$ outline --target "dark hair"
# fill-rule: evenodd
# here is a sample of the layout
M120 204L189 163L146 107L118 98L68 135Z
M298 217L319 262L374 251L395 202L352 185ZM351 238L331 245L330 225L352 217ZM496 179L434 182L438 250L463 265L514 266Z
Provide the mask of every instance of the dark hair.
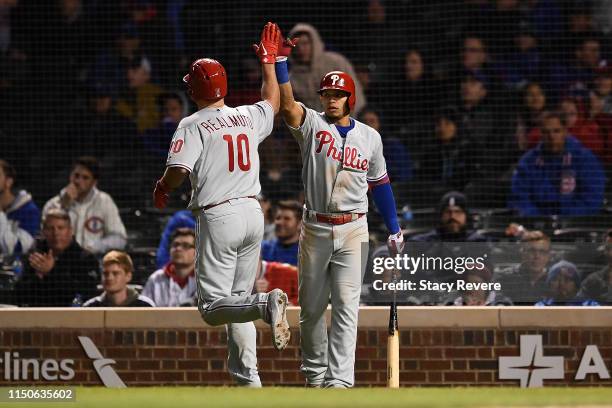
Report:
M81 156L74 161L72 167L73 171L76 166L80 166L84 167L92 173L94 179L98 179L99 173L99 165L98 161L95 157L91 156Z
M156 100L157 104L157 106L160 112L163 111L165 102L168 100L177 100L183 109L184 107L185 102L184 100L178 93L174 92L166 92L159 95Z
M278 203L277 208L279 210L289 210L293 211L296 216L297 220L301 220L303 212L303 207L298 201L294 200L283 200Z
M566 127L566 116L563 112L559 111L547 111L542 113L540 120L541 125L543 125L545 120L554 119L558 119L563 127Z
M13 179L14 182L16 178L16 172L14 167L7 161L3 159L0 159L0 169L1 167L3 172L5 176L5 177Z
M170 237L169 243L171 244L177 237L182 236L190 236L194 238L195 241L195 232L193 229L185 227L181 227L173 231Z
M367 113L372 113L376 115L379 119L380 121L380 114L377 109L368 105L363 108L362 109L358 115L357 118L359 121L363 122L363 119Z
M459 112L455 107L451 106L445 106L436 111L434 117L434 123L438 123L440 120L445 119L450 121L458 125L460 120L459 119Z

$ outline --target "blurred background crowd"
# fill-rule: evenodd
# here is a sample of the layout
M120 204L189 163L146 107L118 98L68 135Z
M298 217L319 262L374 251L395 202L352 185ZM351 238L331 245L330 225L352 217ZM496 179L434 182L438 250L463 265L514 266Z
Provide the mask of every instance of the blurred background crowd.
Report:
M571 304L607 303L612 282L606 255L611 215L612 123L612 0L464 0L260 1L237 5L231 1L157 0L0 0L0 247L2 261L0 303L23 305L78 305L97 298L94 304L193 304L192 233L180 229L193 229L193 218L184 210L190 190L189 184L173 197L169 211L153 210L150 191L163 170L171 136L181 118L195 111L180 82L192 59L208 56L223 62L229 77L228 106L248 104L259 101L260 67L250 48L265 21L276 21L286 34L301 38L290 60L290 75L296 98L315 108L319 105L317 91L321 76L332 68L347 71L355 78L358 90L355 116L381 132L387 165L406 238L415 242L510 242L520 248L514 263L491 264L472 279L541 282L535 298L520 302L510 293L487 294L481 304L518 303ZM296 255L301 215L301 165L298 147L281 120L260 148L262 193L259 197L266 214L266 241L262 249L262 266L254 290L297 283ZM548 254L533 276L522 266L533 242L546 243ZM369 216L372 251L384 240L384 225L373 209ZM471 303L458 294L451 299L425 298L408 300L410 304ZM594 250L572 258L578 244L590 244ZM597 279L598 293L580 290ZM559 295L560 280L574 285Z

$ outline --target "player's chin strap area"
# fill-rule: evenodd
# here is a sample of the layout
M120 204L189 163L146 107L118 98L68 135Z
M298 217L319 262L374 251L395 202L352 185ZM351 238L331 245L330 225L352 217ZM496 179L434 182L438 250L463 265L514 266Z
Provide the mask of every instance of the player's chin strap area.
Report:
M366 213L322 213L311 210L304 208L304 219L308 221L313 221L335 225L340 225L348 223L356 220L364 216Z

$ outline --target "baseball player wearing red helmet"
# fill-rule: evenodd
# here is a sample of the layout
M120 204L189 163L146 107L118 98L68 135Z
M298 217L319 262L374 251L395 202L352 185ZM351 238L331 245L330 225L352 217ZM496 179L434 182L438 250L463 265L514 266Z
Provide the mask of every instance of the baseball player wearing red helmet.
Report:
M280 111L286 123L300 146L303 158L302 174L305 196L305 208L299 246L299 278L300 328L302 355L302 369L308 385L322 387L350 387L354 385L354 366L359 300L368 251L368 227L366 217L368 206L367 191L371 189L373 198L390 232L388 244L392 253L402 252L403 238L397 219L395 203L386 170L380 133L349 116L355 105L355 85L350 75L340 71L329 72L321 80L319 93L324 112L317 112L295 101L287 70L286 59L296 42L288 40L281 43L276 65L277 78L280 86L281 103ZM324 314L330 299L332 306L331 328L328 336Z
M255 387L261 386L256 359L256 330L252 321L261 318L272 326L274 346L280 350L286 347L290 334L286 316L287 295L277 288L268 293L251 294L257 271L264 228L263 212L255 196L260 193L258 145L272 132L274 116L279 106L279 92L273 66L280 34L276 25L269 23L264 28L256 51L262 63L263 81L261 94L262 101L250 106L228 107L223 103L227 92L227 73L217 60L205 58L194 61L184 79L189 94L198 107L198 111L180 122L171 142L165 173L156 185L153 198L156 208L165 208L171 191L179 186L188 174L193 190L189 206L196 219L197 249L196 264L198 307L204 321L211 325L227 324L229 357L227 367L238 384Z

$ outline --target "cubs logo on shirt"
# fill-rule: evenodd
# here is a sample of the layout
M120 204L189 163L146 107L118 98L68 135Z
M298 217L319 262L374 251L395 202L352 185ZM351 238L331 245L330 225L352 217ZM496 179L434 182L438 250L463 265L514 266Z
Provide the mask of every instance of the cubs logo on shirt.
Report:
M84 224L85 229L89 232L95 234L103 232L105 223L104 222L101 218L94 216L87 219Z

